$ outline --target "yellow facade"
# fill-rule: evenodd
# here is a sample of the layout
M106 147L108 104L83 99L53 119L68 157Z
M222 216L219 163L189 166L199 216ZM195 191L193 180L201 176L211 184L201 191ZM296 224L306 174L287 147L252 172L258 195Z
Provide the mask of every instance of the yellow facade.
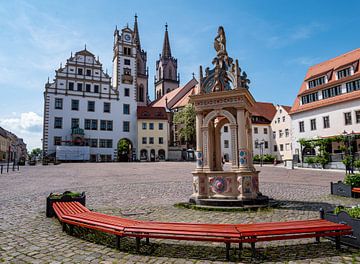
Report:
M7 154L10 143L10 141L8 137L3 137L5 136L0 135L0 161L3 161L7 159Z
M138 144L137 155L141 161L149 161L164 160L168 159L168 137L169 131L168 124L167 120L161 119L138 119Z

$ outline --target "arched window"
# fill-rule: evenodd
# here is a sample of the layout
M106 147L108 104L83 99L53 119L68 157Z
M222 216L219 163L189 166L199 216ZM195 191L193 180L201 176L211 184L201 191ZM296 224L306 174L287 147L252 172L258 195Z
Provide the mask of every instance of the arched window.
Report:
M161 70L162 71L161 67L160 66L159 71L159 80L163 79L162 78Z
M170 68L168 72L168 75L169 79L172 79L172 69Z

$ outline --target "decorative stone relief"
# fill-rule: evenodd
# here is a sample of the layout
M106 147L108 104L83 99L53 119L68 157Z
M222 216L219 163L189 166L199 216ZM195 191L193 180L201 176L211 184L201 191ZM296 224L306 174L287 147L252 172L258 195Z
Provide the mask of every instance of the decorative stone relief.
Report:
M196 154L196 160L197 168L202 168L203 166L203 156L202 151L197 151Z
M252 183L251 178L253 177L249 176L242 176L242 180L243 194L251 194L252 192Z
M239 149L239 165L242 166L246 166L248 163L248 154L247 149Z
M228 191L229 185L227 180L223 177L216 176L214 177L210 177L209 180L209 187L210 187L212 192L220 194L224 194L223 193Z
M194 193L198 193L199 191L199 181L198 177L193 177L193 191Z

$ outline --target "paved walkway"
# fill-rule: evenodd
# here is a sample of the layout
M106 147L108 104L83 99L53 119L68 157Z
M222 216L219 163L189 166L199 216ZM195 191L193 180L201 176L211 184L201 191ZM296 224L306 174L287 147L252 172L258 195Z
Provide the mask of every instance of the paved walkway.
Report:
M192 192L191 187L192 180L191 171L196 167L194 163L177 163L114 163L92 164L70 164L24 167L18 171L0 175L0 262L17 263L220 263L225 262L225 248L223 244L152 240L149 246L143 245L139 254L135 253L135 242L131 239L125 239L120 252L113 248L114 237L79 231L77 235L81 237L70 236L62 232L59 222L55 219L45 218L45 198L51 192L62 192L66 190L85 191L87 196L87 206L97 211L138 219L164 221L178 221L212 223L244 223L266 221L280 221L315 218L319 217L319 207L329 209L338 204L351 205L360 203L354 199L329 196L329 182L343 179L343 172L336 172L308 170L289 170L278 167L265 166L261 168L260 181L260 191L280 202L281 208L251 212L207 212L175 208L173 204L187 201ZM245 247L244 256L240 261L234 254L231 261L249 263L253 262L310 263L360 263L360 251L346 247L339 252L330 241L323 239L321 244L314 244L312 240L300 240L263 243L258 244L260 258L251 260L250 249Z

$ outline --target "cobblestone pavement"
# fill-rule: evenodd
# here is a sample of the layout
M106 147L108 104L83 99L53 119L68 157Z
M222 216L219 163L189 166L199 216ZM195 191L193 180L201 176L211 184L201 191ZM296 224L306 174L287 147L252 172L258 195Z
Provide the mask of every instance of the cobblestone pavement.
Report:
M221 263L225 262L225 248L223 244L162 240L151 240L150 245L142 245L140 253L136 253L134 240L124 238L120 252L113 247L114 238L109 235L78 230L74 237L62 232L59 222L54 218L45 218L45 198L51 192L62 192L66 190L85 191L87 196L87 206L97 211L138 219L164 221L218 223L243 223L317 218L319 208L332 209L336 204L353 205L358 203L356 199L336 197L329 195L330 181L342 180L344 172L313 170L291 170L270 166L260 167L260 188L262 192L280 202L280 208L247 212L212 212L175 208L174 203L186 202L191 194L192 172L195 163L167 163L115 163L89 164L68 164L28 167L23 167L18 171L0 175L0 262L15 263ZM323 238L320 244L315 244L313 240L299 240L264 243L258 243L258 257L252 260L249 248L245 247L242 258L238 259L237 254L232 254L231 262L253 263L275 262L282 263L360 263L360 251L345 247L340 251L336 251L334 244Z

